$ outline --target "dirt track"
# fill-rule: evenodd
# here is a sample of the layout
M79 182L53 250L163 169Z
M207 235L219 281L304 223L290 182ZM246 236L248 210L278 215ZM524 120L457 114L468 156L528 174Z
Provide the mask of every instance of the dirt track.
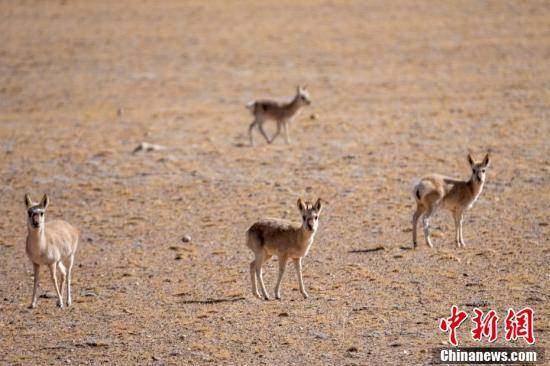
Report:
M442 346L448 337L437 329L438 318L449 316L452 303L471 313L475 303L504 317L507 308L534 308L536 345L548 347L549 320L550 84L550 7L543 1L433 2L406 1L338 2L335 1L277 2L85 2L1 2L0 7L0 211L0 362L4 364L160 363L295 364L429 364L431 348ZM295 204L297 196L327 200L314 246L304 262L304 279L311 299L301 300L292 265L284 277L282 301L261 302L251 296L247 267L252 255L244 244L244 230L261 215L299 220ZM52 199L47 218L64 218L81 229L82 235L74 276L74 307L59 310L54 299L39 299L38 309L28 310L32 287L31 266L23 250L26 231L23 195L28 190L36 198L47 191ZM466 152L471 149L479 158L489 147L494 152L486 188L465 221L466 250L455 248L452 218L443 212L433 222L435 248L405 249L411 247L412 182L431 171L467 178ZM314 103L291 126L292 143L247 147L247 127L252 119L243 104L256 97L290 97L297 83L308 83ZM131 154L141 140L165 146L165 151ZM271 293L275 283L276 261L271 262L264 277ZM459 329L460 345L474 345L468 324ZM41 290L54 291L44 269ZM208 299L232 299L236 301L205 304ZM360 253L350 251L378 247L384 250ZM191 244L179 242L184 233L192 236ZM497 345L508 345L500 335Z

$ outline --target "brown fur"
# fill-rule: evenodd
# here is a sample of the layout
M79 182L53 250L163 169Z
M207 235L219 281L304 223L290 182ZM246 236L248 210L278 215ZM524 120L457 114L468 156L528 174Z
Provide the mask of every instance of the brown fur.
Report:
M50 269L51 278L55 288L58 298L57 306L63 307L63 294L65 282L67 283L67 305L70 306L72 302L71 293L71 280L74 258L78 245L79 234L77 229L65 221L59 220L55 220L45 223L45 213L49 203L49 199L46 194L39 204L33 203L28 193L25 197L25 203L29 214L28 223L28 233L26 241L26 252L33 265L34 273L34 283L32 299L30 307L32 308L36 307L37 295L37 291L41 266L46 266ZM59 287L56 273L58 269L61 274L61 288Z
M468 155L468 161L472 169L472 175L468 181L464 181L451 178L436 174L432 174L424 177L414 187L414 197L418 207L413 215L413 245L415 249L417 245L417 228L419 218L423 215L423 222L425 239L428 246L433 247L429 234L429 220L432 214L439 208L448 210L452 212L455 221L456 233L456 242L458 247L465 246L462 233L463 216L466 210L472 206L482 191L485 180L485 171L491 160L488 153L482 162L475 162L471 155Z
M275 291L275 298L280 299L280 285L285 269L288 260L293 260L296 268L300 290L304 298L308 297L303 284L301 259L306 256L313 242L318 223L319 214L322 208L320 199L313 205L300 199L297 204L303 219L302 224L276 219L262 219L253 224L247 231L246 245L254 252L255 258L250 264L250 273L253 293L256 297L261 298L258 292L256 279L260 282L260 287L264 299L269 299L262 277L262 265L274 255L279 258L279 275Z
M293 117L297 114L302 107L311 103L306 87L302 87L298 86L293 100L287 103L282 103L270 100L261 100L255 101L247 105L254 117L254 121L249 125L249 137L251 146L254 146L254 141L252 131L257 126L260 132L270 145L280 133L282 127L285 133L285 142L290 143L288 132L288 126ZM264 121L273 120L277 123L277 130L270 139L263 128Z

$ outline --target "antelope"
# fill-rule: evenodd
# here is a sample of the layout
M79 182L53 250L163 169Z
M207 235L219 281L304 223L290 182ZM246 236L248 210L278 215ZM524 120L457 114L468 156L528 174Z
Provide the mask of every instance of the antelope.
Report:
M71 275L74 262L74 258L78 243L78 230L67 222L60 220L53 220L45 223L45 215L49 202L49 197L45 194L39 204L32 201L29 194L25 194L25 204L27 208L28 218L28 232L26 240L26 253L33 265L34 273L34 285L31 304L28 308L35 308L37 300L37 290L39 282L39 278L40 266L48 266L58 299L57 306L63 308L63 292L65 281L67 284L67 306L70 306L72 302L71 295ZM61 275L61 291L58 285L57 275L56 274L58 268Z
M488 152L481 163L476 161L469 153L467 159L472 171L469 181L459 180L436 174L429 175L421 179L414 187L413 193L417 206L412 218L413 230L413 247L417 248L417 224L421 215L423 215L423 226L426 243L430 248L434 248L429 235L429 220L433 213L439 208L449 210L453 215L455 223L456 239L456 243L458 247L465 247L462 230L463 220L465 211L471 208L481 193L486 179L486 170L490 162L490 155Z
M276 137L280 134L281 128L284 129L285 141L288 145L290 141L288 130L290 122L299 111L303 107L311 104L310 96L307 90L307 86L297 86L296 90L296 94L292 101L286 103L282 103L271 100L264 100L252 101L245 106L250 110L254 117L253 121L249 127L249 133L250 145L254 147L253 128L257 126L261 134L266 140L268 144L272 143ZM263 127L263 123L268 120L274 120L277 124L277 129L270 140Z
M250 272L253 294L260 299L269 300L263 279L262 267L274 254L279 258L279 272L275 290L275 299L281 299L280 286L288 259L292 259L296 269L299 287L302 296L307 299L308 295L305 289L302 276L302 258L308 254L318 227L318 221L322 206L321 199L317 199L316 203L305 202L299 197L297 205L302 217L302 224L279 219L262 219L253 224L246 232L246 245L253 251L255 258L250 264ZM262 297L258 292L256 279L259 281Z

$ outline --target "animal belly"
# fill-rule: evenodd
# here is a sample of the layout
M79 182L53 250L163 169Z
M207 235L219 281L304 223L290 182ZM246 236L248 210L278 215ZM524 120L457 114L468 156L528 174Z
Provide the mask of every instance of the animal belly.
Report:
M55 262L59 261L59 257L58 253L51 253L45 252L47 253L29 253L29 257L32 262L36 264L43 265L48 265Z

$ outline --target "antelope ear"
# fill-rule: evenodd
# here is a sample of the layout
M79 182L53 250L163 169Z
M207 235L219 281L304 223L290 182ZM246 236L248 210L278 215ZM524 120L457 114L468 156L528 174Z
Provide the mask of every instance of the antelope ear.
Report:
M473 166L475 163L475 162L471 154L469 153L467 157L468 161L468 163L471 165L469 166Z
M302 200L301 198L298 198L297 202L297 206L301 212L306 210L306 206Z
M482 163L483 165L483 166L487 167L489 165L490 161L490 153L488 152L485 157Z
M296 92L298 95L301 91L301 89L300 85L297 85L296 88Z
M49 203L49 198L47 194L44 194L44 195L40 203L40 206L45 209L48 207Z
M318 198L313 208L314 208L314 209L318 214L322 209L322 205L321 198Z
M27 208L30 208L33 204L32 200L29 194L27 192L25 195L25 204Z

